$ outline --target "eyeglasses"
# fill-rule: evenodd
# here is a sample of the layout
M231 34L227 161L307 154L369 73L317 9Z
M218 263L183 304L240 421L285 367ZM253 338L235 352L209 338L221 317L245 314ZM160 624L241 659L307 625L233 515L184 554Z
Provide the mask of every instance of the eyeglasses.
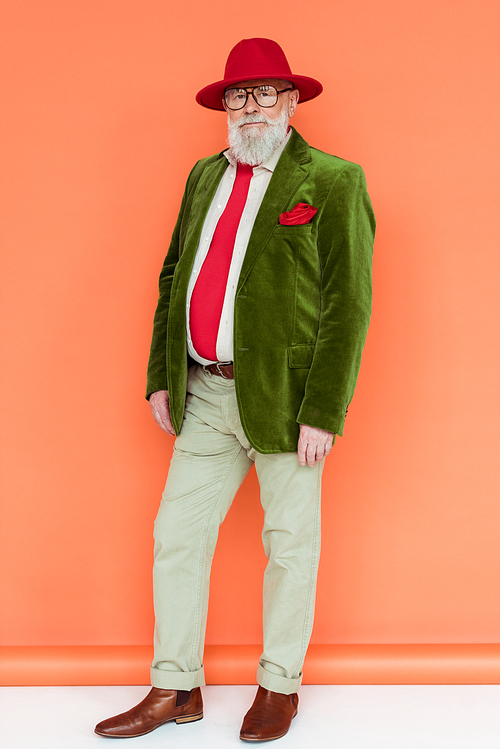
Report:
M226 89L224 93L224 101L228 109L235 110L242 109L246 105L250 93L257 104L261 107L267 108L275 106L278 100L279 94L292 90L292 87L279 91L273 86L269 85L260 85L247 88L234 88Z

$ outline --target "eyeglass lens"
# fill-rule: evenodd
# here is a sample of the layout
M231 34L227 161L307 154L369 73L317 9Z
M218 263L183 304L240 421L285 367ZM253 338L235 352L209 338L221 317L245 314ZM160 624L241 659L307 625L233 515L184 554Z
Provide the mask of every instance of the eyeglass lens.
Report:
M272 86L266 85L253 88L253 96L260 107L271 107L276 104L278 97L278 92L276 88ZM237 89L235 88L226 90L224 97L227 106L231 109L240 109L245 106L249 93L244 89Z

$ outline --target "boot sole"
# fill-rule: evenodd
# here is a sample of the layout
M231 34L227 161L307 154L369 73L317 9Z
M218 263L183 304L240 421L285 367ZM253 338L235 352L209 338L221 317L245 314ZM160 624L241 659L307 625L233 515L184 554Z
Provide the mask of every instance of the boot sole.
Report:
M193 722L199 720L203 718L203 712L193 716L184 716L174 719L177 724L189 722Z
M94 731L97 735L107 738L114 738L118 739L129 738L133 738L145 735L151 732L157 728L170 722L175 722L177 724L199 721L204 717L202 712L197 714L188 716L182 716L177 718L173 717L158 724L147 730L140 733L130 734L111 734Z
M267 738L245 738L241 736L239 737L241 741L251 743L262 743L264 742L276 740L281 738L288 734L288 730L283 733L279 735L274 736Z

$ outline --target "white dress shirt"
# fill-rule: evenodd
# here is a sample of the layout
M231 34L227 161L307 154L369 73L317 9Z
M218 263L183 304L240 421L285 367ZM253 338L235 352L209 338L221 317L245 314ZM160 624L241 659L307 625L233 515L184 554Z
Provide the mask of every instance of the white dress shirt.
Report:
M237 285L251 232L263 198L277 163L289 139L291 130L266 162L254 168L245 205L241 217L235 240L217 338L216 351L219 363L233 361L233 340L234 304ZM187 334L188 353L196 361L205 366L213 362L198 355L192 344L190 328L190 306L193 290L203 263L208 253L217 224L226 206L232 191L237 170L237 164L227 150L224 154L229 163L223 175L207 214L200 237L188 287L186 306Z

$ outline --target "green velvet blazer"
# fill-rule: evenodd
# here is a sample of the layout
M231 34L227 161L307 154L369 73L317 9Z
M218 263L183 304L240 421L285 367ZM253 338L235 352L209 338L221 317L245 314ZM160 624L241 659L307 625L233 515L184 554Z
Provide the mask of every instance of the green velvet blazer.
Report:
M347 407L353 396L371 312L371 272L375 220L361 167L310 147L294 129L272 176L254 224L241 271L235 301L234 328L234 368L236 393L242 425L250 444L261 453L296 452L300 423L342 434ZM182 427L185 404L188 362L186 336L186 298L189 279L204 220L228 161L222 153L198 161L189 176L176 225L160 277L160 293L155 318L148 372L147 397L156 390L169 390L171 417L177 435ZM300 201L318 208L310 224L287 226L279 224L280 214L291 209Z

